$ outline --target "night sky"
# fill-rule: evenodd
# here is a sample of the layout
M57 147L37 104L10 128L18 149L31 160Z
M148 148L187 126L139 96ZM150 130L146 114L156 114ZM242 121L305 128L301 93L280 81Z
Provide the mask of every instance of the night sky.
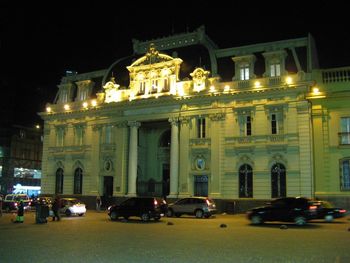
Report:
M251 1L244 4L215 1L215 7L208 3L172 1L163 1L161 9L159 2L149 2L142 4L135 2L125 2L99 1L95 4L91 4L86 1L75 4L63 1L58 5L48 1L38 4L36 2L19 4L4 0L0 5L0 33L1 92L1 105L2 121L8 116L9 123L31 126L42 122L36 113L45 110L45 104L54 100L58 85L66 70L74 70L81 73L107 68L118 58L132 54L132 37L143 41L193 30L204 24L208 36L221 48L234 47L244 45L302 37L306 37L310 32L315 39L321 68L350 66L350 34L348 16L343 3L318 1L316 5L303 7L303 2L267 2L269 6L258 5Z

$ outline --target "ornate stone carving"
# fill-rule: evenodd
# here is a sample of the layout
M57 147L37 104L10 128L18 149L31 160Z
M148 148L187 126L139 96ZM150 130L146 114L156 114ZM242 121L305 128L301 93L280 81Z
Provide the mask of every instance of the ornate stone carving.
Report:
M213 113L215 114L210 114L209 117L211 121L221 121L225 120L225 118L226 114L224 113Z

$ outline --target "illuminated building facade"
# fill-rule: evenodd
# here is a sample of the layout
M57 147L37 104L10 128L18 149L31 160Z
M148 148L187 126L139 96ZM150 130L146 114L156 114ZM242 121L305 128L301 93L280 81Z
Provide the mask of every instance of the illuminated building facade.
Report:
M327 198L337 202L350 202L349 170L350 150L350 107L344 102L349 99L349 69L319 70L312 36L301 38L222 49L217 47L201 27L194 32L143 42L133 40L134 55L119 59L111 65L108 69L63 77L54 103L47 105L47 111L40 114L45 121L44 134L42 192L49 194L76 195L91 201L98 193L106 197L118 198L139 195L156 195L177 198L195 195L209 196L217 201L223 211L229 202L235 201L237 210L242 210L261 201L283 196L299 196ZM185 58L188 54L197 59L193 66ZM187 48L194 48L186 53Z

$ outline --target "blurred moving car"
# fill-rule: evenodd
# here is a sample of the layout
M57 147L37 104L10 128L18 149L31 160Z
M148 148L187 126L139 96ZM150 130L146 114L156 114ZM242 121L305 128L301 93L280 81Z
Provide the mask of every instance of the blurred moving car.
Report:
M3 202L3 207L1 208L7 212L9 212L13 210L17 210L18 208L19 202L22 200L24 204L24 209L26 210L30 210L30 206L31 204L29 196L26 194L7 194L4 199Z
M64 214L67 216L75 215L82 216L86 213L86 205L76 198L69 198L65 197L60 199L61 203L60 213Z
M279 198L266 205L266 206L254 208L247 211L247 217L251 222L253 224L261 224L267 221L274 221L293 222L297 225L304 225L311 219L315 217L317 213L315 205L308 198L298 197L286 197L284 198Z
M158 220L165 215L167 208L166 201L160 198L152 197L131 197L124 201L118 205L113 205L108 208L108 214L113 221L117 220L119 217L123 217L127 219L132 216L140 217L142 221L146 222L153 218L154 220Z
M167 216L170 217L175 216L179 217L184 214L190 215L194 215L197 218L204 218L202 217L208 218L212 215L216 213L217 211L215 202L211 199L207 197L190 197L188 198L184 198L176 201L176 202L169 204L168 209Z
M335 219L338 218L345 217L347 213L347 210L335 206L329 202L324 200L315 200L311 202L313 203L312 204L317 207L316 209L317 213L314 218L315 219L323 219L327 222L331 222Z

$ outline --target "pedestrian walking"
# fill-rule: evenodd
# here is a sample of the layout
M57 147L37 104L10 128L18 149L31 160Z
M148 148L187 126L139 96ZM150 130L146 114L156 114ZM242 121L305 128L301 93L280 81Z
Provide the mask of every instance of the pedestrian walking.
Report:
M59 214L60 206L60 199L57 195L52 205L53 217L52 221L55 221L57 218L57 221L60 221L60 212Z
M96 210L99 211L101 210L102 201L100 196L99 193L96 197Z

